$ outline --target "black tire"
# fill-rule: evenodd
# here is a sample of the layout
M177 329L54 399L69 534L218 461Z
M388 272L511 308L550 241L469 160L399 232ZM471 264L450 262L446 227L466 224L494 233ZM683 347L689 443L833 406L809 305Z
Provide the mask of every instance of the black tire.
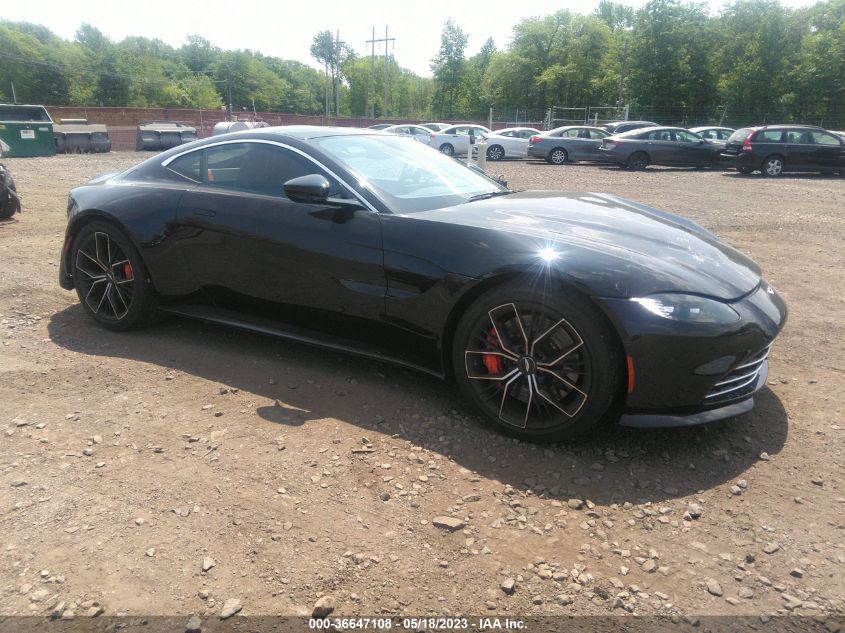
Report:
M594 430L603 422L614 419L623 375L623 356L616 338L603 316L594 305L577 293L560 288L544 298L540 293L512 282L492 289L477 299L462 317L456 329L452 349L452 362L455 378L464 396L476 406L487 423L502 433L525 440L537 442L556 442Z
M491 145L487 150L487 159L491 161L497 161L503 159L505 155L504 148L500 145Z
M569 161L568 152L564 148L557 147L549 151L548 162L555 165L562 165Z
M71 250L70 267L79 299L85 310L100 326L114 330L125 330L146 325L154 321L158 315L157 308L158 303L157 296L142 259L133 245L115 225L107 222L95 221L83 227L74 238Z
M16 195L10 195L17 192L14 180L9 172L5 168L0 167L0 196L0 220L6 220L11 218L15 213L20 211L20 204Z
M440 152L450 157L455 155L455 151L453 146L449 143L444 143L438 148Z
M626 160L626 168L633 170L644 170L650 163L648 155L644 152L635 152Z
M753 172L753 168L747 167L739 167L738 170L740 174L747 175L751 174Z
M779 155L773 155L766 158L763 162L761 168L761 173L763 177L778 177L782 175L785 167L785 162L783 157Z

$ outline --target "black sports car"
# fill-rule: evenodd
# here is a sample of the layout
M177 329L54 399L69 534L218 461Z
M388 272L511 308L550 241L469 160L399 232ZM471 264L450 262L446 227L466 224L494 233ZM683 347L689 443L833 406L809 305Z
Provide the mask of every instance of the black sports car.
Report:
M732 416L751 409L753 393L765 383L769 348L786 320L786 306L753 263L695 222L603 193L513 192L471 169L413 140L373 131L314 127L261 128L207 139L166 151L120 174L102 177L71 191L60 275L61 286L76 289L84 309L103 327L123 330L146 323L162 311L234 326L410 366L456 382L467 398L501 431L530 440L558 440L596 427L604 419L636 426L689 425Z

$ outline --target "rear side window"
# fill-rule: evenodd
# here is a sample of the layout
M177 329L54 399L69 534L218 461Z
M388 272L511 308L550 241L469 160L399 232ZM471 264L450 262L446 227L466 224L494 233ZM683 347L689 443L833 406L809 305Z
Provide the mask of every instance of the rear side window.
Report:
M198 183L202 182L201 169L201 159L202 151L200 150L187 154L176 159L169 164L168 168L178 174Z
M595 139L602 139L610 135L609 133L599 130L589 130L590 138Z
M752 128L741 128L732 133L728 139L729 142L742 142L752 133Z
M812 132L811 134L815 144L822 145L837 146L841 145L840 141L835 137L831 134L820 132Z
M782 142L783 132L782 130L764 130L757 133L752 141L758 142L773 143L778 143Z

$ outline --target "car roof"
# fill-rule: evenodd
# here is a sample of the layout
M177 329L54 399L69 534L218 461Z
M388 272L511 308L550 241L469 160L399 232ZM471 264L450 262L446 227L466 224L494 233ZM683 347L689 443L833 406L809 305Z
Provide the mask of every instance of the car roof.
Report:
M616 126L626 124L649 124L652 126L657 126L654 122L642 120L623 120L621 121L614 121L604 124L604 126Z
M570 125L562 126L548 130L541 133L543 134L547 134L558 131L572 129L583 129L596 130L607 133L606 129L602 127L598 127L584 124L576 124L574 125Z
M492 134L498 134L502 132L511 131L530 130L539 132L538 128L528 127L524 127L514 127L504 128L496 130L492 130Z
M690 131L696 132L706 130L716 130L735 131L735 129L727 127L719 126L699 126L697 127L689 128Z
M368 128L338 127L303 125L292 125L290 126L276 126L243 131L238 133L239 138L247 138L250 136L263 137L267 135L283 137L289 137L301 140L333 136L354 135L373 135L381 131Z

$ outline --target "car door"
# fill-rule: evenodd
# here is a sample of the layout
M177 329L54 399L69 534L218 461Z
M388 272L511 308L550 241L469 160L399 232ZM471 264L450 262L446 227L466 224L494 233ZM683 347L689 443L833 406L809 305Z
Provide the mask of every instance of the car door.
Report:
M441 146L445 142L449 143L453 146L455 155L463 155L467 153L470 145L469 136L470 126L456 126L446 130L442 135L446 139L440 141Z
M677 155L677 164L700 166L703 165L710 165L712 162L718 147L693 133L683 130L675 130L674 134L678 148Z
M560 136L564 141L561 145L566 149L568 156L570 160L583 160L588 157L589 153L588 145L587 141L589 140L588 131L584 128L571 128L562 132Z
M843 149L843 142L838 138L832 134L826 132L814 131L811 134L813 141L813 149L812 158L814 167L820 171L835 170L842 170L845 165L845 149Z
M678 159L677 154L677 147L672 130L655 130L648 133L645 138L647 149L652 164L671 165L677 164Z
M815 169L815 162L813 156L815 148L813 142L812 135L810 130L798 128L799 129L787 129L785 137L786 143L785 147L786 153L786 167L791 170L804 171Z
M588 154L585 158L585 160L603 161L605 158L599 150L602 144L602 140L610 134L604 130L594 129L588 129L589 135L592 142L587 147Z
M201 183L181 197L176 220L184 261L206 294L220 307L260 315L312 327L343 316L373 318L383 314L385 286L380 218L373 210L324 203L308 204L291 201L284 195L283 184L290 179L317 172L330 180L332 197L354 199L349 191L324 169L294 149L263 141L228 141L201 149ZM347 324L341 331L345 333L351 329Z

